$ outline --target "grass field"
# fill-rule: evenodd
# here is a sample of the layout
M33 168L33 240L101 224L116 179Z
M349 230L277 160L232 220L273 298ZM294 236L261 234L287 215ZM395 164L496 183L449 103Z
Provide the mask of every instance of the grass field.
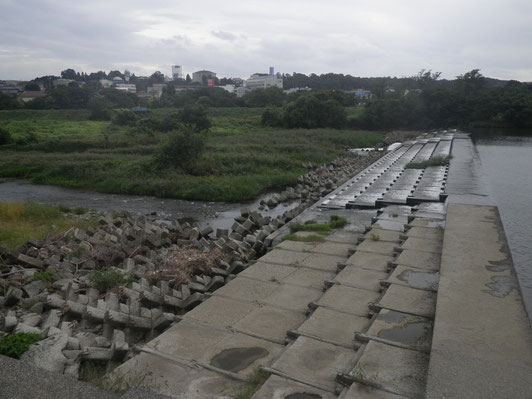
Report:
M199 160L186 173L178 169L156 167L153 159L160 146L167 138L167 134L158 132L142 133L133 128L113 125L109 122L89 121L86 110L30 110L0 111L0 126L9 130L17 143L0 147L0 177L28 178L37 183L76 187L104 192L146 195L187 199L221 201L237 201L253 199L262 192L294 184L299 176L307 171L300 164L309 161L323 163L345 154L345 147L369 147L382 140L383 134L378 132L326 129L304 130L288 130L261 127L260 120L263 109L243 108L213 108L208 112L213 124L207 140L206 150ZM164 115L172 110L160 109L152 112ZM356 115L358 109L348 109L349 115Z
M19 245L23 244L30 238L42 239L51 233L59 233L64 232L74 226L84 229L92 226L96 226L98 222L91 220L83 220L67 217L61 212L60 208L56 207L31 203L24 204L18 203L6 203L0 202L0 245L9 249L12 249Z

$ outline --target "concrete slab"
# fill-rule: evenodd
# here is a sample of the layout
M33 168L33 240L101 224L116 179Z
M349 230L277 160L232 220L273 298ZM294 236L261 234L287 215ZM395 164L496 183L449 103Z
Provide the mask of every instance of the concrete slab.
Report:
M296 329L306 320L306 316L303 312L298 312L281 309L266 305L267 306L261 306L252 311L239 321L231 326L241 332L272 340L280 343L284 343L287 331Z
M348 244L355 245L358 243L358 239L361 235L356 233L341 231L343 230L335 230L334 232L325 237L326 242L327 241L336 242Z
M322 295L322 291L310 288L294 286L290 285L280 284L276 290L267 298L263 302L267 304L281 308L302 312L308 310L308 304L317 300Z
M337 264L340 262L345 262L347 257L329 255L319 254L311 254L310 256L300 263L300 265L305 267L312 268L318 270L334 272L337 270Z
M229 298L218 297L214 297L208 299L190 311L183 315L183 319L192 319L220 327L224 327L233 325L255 309L259 307L260 305L253 303L241 301Z
M353 255L345 262L347 265L364 269L386 272L388 268L388 263L394 260L393 256L379 254L359 251L358 251Z
M278 244L275 248L277 249L281 249L293 251L306 252L312 252L313 249L317 246L319 242L302 242L289 240L285 240ZM316 234L318 233L313 233Z
M333 281L338 284L344 285L357 288L364 289L376 292L380 291L382 287L380 283L388 278L388 274L380 271L370 270L347 266L335 277Z
M439 276L438 272L429 271L398 265L386 281L385 284L397 284L409 287L431 291L435 292L438 288Z
M339 344L344 346L353 347L354 343L354 333L357 331L364 331L370 323L370 319L363 317L341 313L334 310L321 307L318 307L314 313L296 330L302 334L319 338L329 342Z
M274 249L263 256L259 260L263 262L282 264L288 265L295 264L300 264L311 255L308 253L297 252L280 249Z
M416 208L416 211L426 212L430 212L444 214L446 213L446 205L443 203L421 203L423 204L419 204Z
M384 242L369 240L365 240L357 246L357 251L361 251L375 253L392 256L395 254L395 247L397 247L397 244L392 242Z
M392 230L400 232L404 232L405 230L405 225L408 221L396 220L381 219L376 221L373 225L373 227L379 228L387 230Z
M412 211L412 207L403 205L390 205L381 209L378 218L381 219L385 219L394 220L398 218L406 218L410 215Z
M415 237L409 237L399 248L406 249L410 249L419 251L428 252L441 253L442 243L440 240L434 240Z
M354 288L338 285L333 285L316 303L317 305L327 307L331 309L336 310L350 314L365 317L369 311L369 304L375 302L381 294L363 289Z
M283 373L298 381L307 383L311 385L330 392L334 392L336 384L335 379L337 373L344 371L349 363L355 355L355 351L343 347L301 336L290 346L289 346L279 359L272 364L272 369Z
M438 253L426 252L406 249L402 251L398 257L394 261L395 264L421 269L434 271L438 271L440 267L440 259L441 255Z
M320 243L310 250L313 252L331 255L342 256L347 258L349 256L349 252L356 247L352 245L340 243L327 242L323 243Z
M444 229L445 227L445 221L441 220L427 219L421 218L417 218L408 224L412 227L422 227L429 228Z
M198 359L202 357L205 352L214 347L222 340L232 335L231 331L221 328L209 327L208 323L204 323L188 319L180 322L171 327L162 334L146 344L147 347L168 354L188 359Z
M226 285L220 288L214 292L213 296L223 296L235 299L247 301L261 301L268 297L274 291L278 288L278 284L274 282L256 280L243 277L237 277Z
M195 369L181 365L159 356L145 353L140 353L115 369L111 375L133 384L140 378L146 386L158 393L181 399L216 399L233 397L246 383L235 380L218 373L200 368Z
M303 399L307 398L312 399L333 399L337 396L327 391L322 390L275 375L271 375L265 383L252 397L252 399L292 398L296 399L299 398Z
M368 337L373 337L378 340L383 340L406 346L412 349L420 350L426 352L430 352L432 336L433 326L432 320L424 317L412 315L405 313L382 309L374 320L367 332L364 334Z
M365 385L354 382L347 391L347 392L339 397L342 399L401 399L406 397L381 390Z
M503 228L496 207L453 204L449 204L447 210L447 225L444 237L441 274L427 391L427 398L455 397L482 398L490 397L529 398L532 391L532 332L522 302Z
M380 387L385 390L397 394L414 398L419 398L424 397L426 378L429 360L429 356L422 352L400 348L374 341L370 341L365 348L363 353L357 364L351 374L358 382Z
M322 290L324 286L324 282L331 279L335 277L335 273L327 271L316 270L303 267L299 267L298 270L282 280L281 281L282 283L295 285L318 290Z
M386 230L378 228L373 228L363 236L367 239L371 239L378 238L378 241L385 242L389 242L398 243L401 241L400 237L401 233L396 231Z
M406 236L411 237L415 237L428 239L435 240L443 241L443 230L431 228L419 227L412 227L405 232Z
M285 346L262 339L257 338L241 333L236 332L227 336L213 347L206 348L201 357L195 359L224 370L242 375L243 377L251 375L254 369L260 366L265 366L270 364L272 360L280 353Z
M436 302L436 296L433 292L415 289L393 284L387 289L385 294L376 305L378 307L416 315L429 317L432 318L434 317Z
M244 277L256 279L266 281L279 281L285 278L298 270L298 268L293 266L272 264L259 261L252 265L247 268L239 274L239 277Z

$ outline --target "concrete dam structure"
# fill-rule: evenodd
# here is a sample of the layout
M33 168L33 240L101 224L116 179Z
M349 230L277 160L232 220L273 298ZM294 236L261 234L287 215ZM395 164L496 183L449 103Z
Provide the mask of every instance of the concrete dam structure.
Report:
M274 247L215 291L207 293L164 332L138 348L138 353L111 372L118 380L140 381L159 396L188 399L231 398L248 386L249 377L261 370L269 375L252 399L464 398L532 398L532 329L524 307L497 206L484 187L481 167L469 135L457 132L423 134L391 151L299 215L292 223L328 223L333 215L347 219L347 224L324 233L319 240L311 241L316 232L302 231L294 233L302 241L282 240L290 231L290 223L270 235ZM450 163L431 167L427 160L450 157ZM139 393L139 397L155 397L153 393Z

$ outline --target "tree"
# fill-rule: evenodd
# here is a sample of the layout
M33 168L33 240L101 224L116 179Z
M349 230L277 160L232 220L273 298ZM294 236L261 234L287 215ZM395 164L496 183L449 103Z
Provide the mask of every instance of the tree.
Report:
M205 145L205 137L199 132L189 126L185 126L173 132L172 132L167 142L161 146L156 157L156 161L160 167L167 167L169 166L185 170L189 170L193 168L193 164L200 156L203 153Z
M88 107L90 111L89 119L94 120L110 120L111 117L109 109L109 103L104 97L100 96L95 96L89 100Z
M61 72L61 78L63 79L67 79L76 80L78 77L74 69L69 68Z
M256 89L246 94L243 98L246 103L248 107L255 107L278 106L282 106L286 99L286 95L281 88L274 87L262 89Z
M39 91L41 90L39 84L35 82L30 82L26 84L24 88L25 91Z
M19 102L14 98L2 92L0 92L0 109L12 109L19 108L20 106Z
M186 105L179 113L179 118L181 123L188 129L194 130L195 132L208 131L211 126L211 122L207 115L207 110L203 106L199 105Z
M319 99L316 95L312 95L300 96L297 100L286 105L283 110L281 122L284 127L291 128L308 128L306 129L329 127L336 128L340 128L346 125L347 121L347 115L345 109L336 100L328 100L324 101Z
M186 78L185 80L187 84L189 84L193 81L192 80L189 74L188 75L187 73Z

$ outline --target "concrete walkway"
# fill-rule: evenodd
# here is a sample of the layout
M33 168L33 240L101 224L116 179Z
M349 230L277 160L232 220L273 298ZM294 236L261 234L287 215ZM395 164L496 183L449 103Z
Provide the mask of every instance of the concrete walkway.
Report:
M440 284L437 301L436 318L427 388L427 398L532 398L532 334L514 272L511 258L497 208L489 206L450 204L448 209L442 256Z

